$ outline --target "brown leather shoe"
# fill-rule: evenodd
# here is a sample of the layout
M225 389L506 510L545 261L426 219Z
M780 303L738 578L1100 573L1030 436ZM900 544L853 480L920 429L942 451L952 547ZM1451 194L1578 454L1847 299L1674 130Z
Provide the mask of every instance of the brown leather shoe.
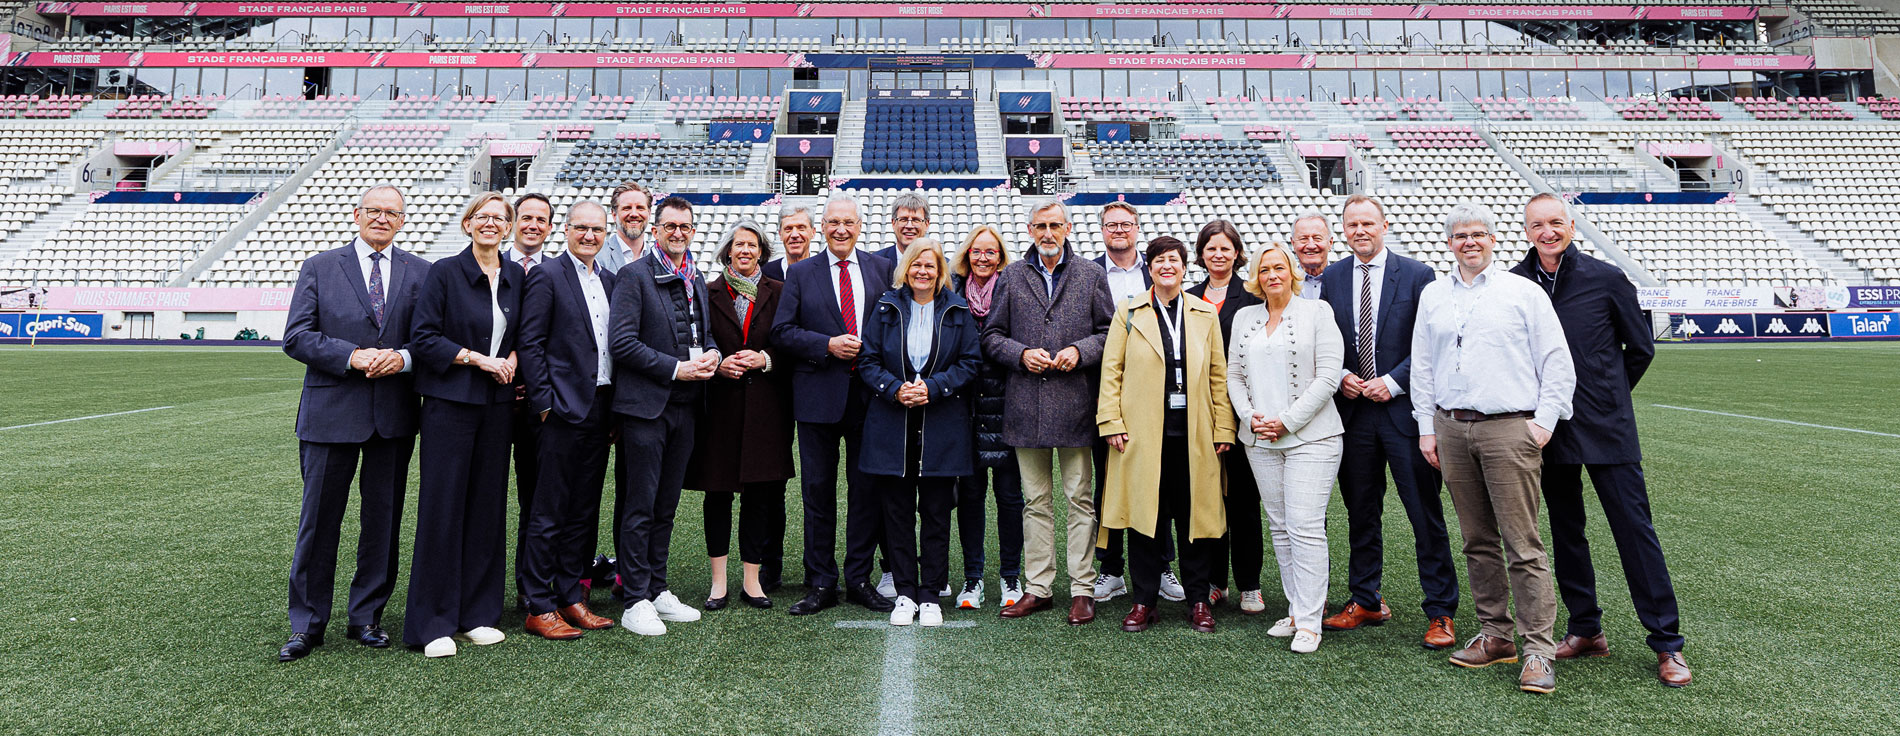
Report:
M1480 634L1468 642L1465 647L1452 655L1450 659L1452 664L1468 668L1481 668L1500 663L1513 663L1519 661L1514 643L1507 639Z
M1658 654L1658 678L1665 685L1671 687L1682 687L1692 682L1692 674L1683 657L1682 652L1663 652Z
M1070 626L1091 623L1095 618L1095 602L1091 594L1084 594L1072 596L1072 605L1067 619Z
M1213 633L1215 629L1215 622L1210 604L1205 603L1195 603L1191 608L1189 614L1189 620L1194 631L1205 633Z
M1138 633L1146 630L1158 620L1158 616L1152 607L1136 603L1122 622L1121 626L1123 631L1134 633Z
M1013 605L1005 607L999 612L999 617L1011 619L1026 617L1035 612L1052 608L1052 599L1041 597L1031 594L1026 594Z
M1376 612L1361 606L1355 602L1350 603L1338 613L1321 620L1324 630L1335 631L1356 629L1365 626L1380 626L1393 616L1389 607L1381 600L1379 608Z
M1555 690L1554 664L1549 658L1539 655L1531 655L1526 657L1520 673L1519 683L1521 691L1543 694L1549 694Z
M569 625L556 613L550 612L526 617L525 628L528 633L552 640L569 640L581 638L584 632Z
M559 609L559 614L569 624L577 628L585 630L601 630L614 627L615 622L611 619L594 614L588 609L584 603L576 603L569 606Z
M1453 619L1448 616L1438 616L1431 619L1428 629L1423 638L1423 646L1428 649L1435 650L1441 650L1454 646L1456 643Z
M1559 660L1586 658L1607 657L1609 653L1606 636L1601 632L1591 637L1583 637L1575 635L1566 635L1555 650L1555 658Z

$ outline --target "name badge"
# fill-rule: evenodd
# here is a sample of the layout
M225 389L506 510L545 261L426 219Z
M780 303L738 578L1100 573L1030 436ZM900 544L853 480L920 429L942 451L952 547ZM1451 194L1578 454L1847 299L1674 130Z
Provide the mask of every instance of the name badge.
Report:
M688 361L698 361L704 354L706 352L704 348L695 346L689 348L689 352Z
M1184 393L1177 392L1168 394L1168 407L1172 410L1182 410L1187 408L1187 398Z

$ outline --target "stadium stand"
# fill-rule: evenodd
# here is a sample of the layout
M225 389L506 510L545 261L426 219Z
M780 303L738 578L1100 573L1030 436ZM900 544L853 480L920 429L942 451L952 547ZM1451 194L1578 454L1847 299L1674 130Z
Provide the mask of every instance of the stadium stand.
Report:
M927 100L921 101L874 99L869 102L863 142L863 171L875 173L977 173L979 165L975 142L974 104L968 100Z
M638 181L651 187L667 188L676 179L736 177L744 173L750 154L750 143L637 139L595 140L580 141L569 154L555 178L557 182L579 187L611 187L625 181Z
M250 205L188 204L95 204L74 222L31 250L7 269L38 273L42 284L74 286L133 285L162 286L175 277L249 210Z

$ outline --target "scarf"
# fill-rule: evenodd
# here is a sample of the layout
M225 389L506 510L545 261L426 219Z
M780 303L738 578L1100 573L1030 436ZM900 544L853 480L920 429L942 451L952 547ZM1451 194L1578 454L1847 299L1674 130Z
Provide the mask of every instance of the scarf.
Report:
M741 322L745 322L748 318L752 304L757 297L758 282L762 276L762 271L756 269L752 276L748 277L731 270L727 270L724 275L726 284L732 294L735 306L735 310Z
M979 318L986 317L990 310L992 297L997 275L993 274L990 278L980 280L973 275L966 279L966 299L969 303L972 315Z

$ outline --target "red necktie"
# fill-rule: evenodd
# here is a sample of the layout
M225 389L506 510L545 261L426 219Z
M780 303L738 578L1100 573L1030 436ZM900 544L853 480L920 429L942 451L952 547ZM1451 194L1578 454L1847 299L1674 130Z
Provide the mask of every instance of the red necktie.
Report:
M850 261L840 261L838 264L839 270L838 284L842 318L846 333L856 335L858 328L855 314L856 310L851 277L848 269L850 265Z

